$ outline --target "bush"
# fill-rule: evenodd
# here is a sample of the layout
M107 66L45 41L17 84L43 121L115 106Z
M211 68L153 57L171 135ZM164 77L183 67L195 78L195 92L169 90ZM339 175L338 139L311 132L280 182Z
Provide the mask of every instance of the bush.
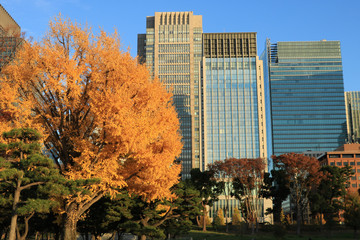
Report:
M240 225L241 223L241 216L239 211L236 207L233 212L232 221L232 225Z

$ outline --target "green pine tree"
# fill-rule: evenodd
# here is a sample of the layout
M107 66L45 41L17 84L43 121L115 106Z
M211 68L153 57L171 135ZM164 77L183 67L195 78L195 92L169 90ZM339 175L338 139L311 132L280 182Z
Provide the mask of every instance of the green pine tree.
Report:
M14 129L8 132L3 133L3 138L5 142L0 143L0 199L0 203L4 207L8 207L11 213L10 218L9 240L25 239L28 232L28 223L30 218L36 213L47 213L57 202L49 199L49 193L58 187L54 182L62 180L58 170L52 160L42 154L40 150L40 146L39 142L41 135L35 130L27 128L21 129ZM24 231L22 235L15 229L19 229L18 218L21 215L24 219Z

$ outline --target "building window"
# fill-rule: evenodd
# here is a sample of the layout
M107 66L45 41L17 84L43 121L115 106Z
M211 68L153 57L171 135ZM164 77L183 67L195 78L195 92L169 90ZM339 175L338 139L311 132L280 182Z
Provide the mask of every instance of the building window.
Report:
M348 166L348 162L344 162L344 166Z
M355 164L355 162L350 162L350 166L354 166Z
M340 154L329 154L329 158L340 158Z
M352 188L353 186L354 188L357 187L357 184L352 184Z
M334 162L330 162L330 166L334 166L336 164Z
M357 173L360 173L360 169L357 169Z
M352 154L342 154L342 157L345 158L352 158L355 156Z
M342 166L342 162L337 162L336 165L338 166ZM360 169L359 168L359 170L360 170Z
M356 158L360 158L360 154L356 154Z

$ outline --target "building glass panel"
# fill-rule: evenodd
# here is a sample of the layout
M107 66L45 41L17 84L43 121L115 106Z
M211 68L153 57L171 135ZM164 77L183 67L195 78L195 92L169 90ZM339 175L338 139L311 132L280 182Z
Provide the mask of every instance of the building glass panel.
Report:
M342 64L339 41L295 42L279 42L273 45L267 39L266 48L261 58L266 62L266 77L267 94L271 111L267 114L271 122L271 143L272 153L276 155L291 152L303 153L309 151L323 152L334 150L345 143L346 135L346 125L345 110Z

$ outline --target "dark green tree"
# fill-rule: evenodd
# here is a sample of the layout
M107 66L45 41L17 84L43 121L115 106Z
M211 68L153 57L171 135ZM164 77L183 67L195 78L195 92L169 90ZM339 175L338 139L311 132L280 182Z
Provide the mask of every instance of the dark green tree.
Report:
M200 196L202 200L201 204L202 204L203 221L202 223L203 227L203 231L206 231L206 216L208 215L207 206L211 207L218 199L219 195L223 192L224 187L224 183L222 182L217 182L214 176L214 172L212 171L204 171L202 172L198 169L192 169L190 173L191 173L191 177L190 181L191 183L194 187L196 189L200 192Z
M11 211L9 235L9 240L21 239L25 239L28 232L29 220L36 213L43 213L47 212L58 203L50 199L48 191L53 189L56 185L52 183L60 181L62 178L59 173L52 160L45 156L41 153L39 141L41 136L36 130L25 128L21 129L14 129L8 132L3 133L2 137L5 141L0 144L1 159L0 157L0 186L1 192L0 196L2 199L0 202L7 206L11 205ZM18 219L19 215L24 218L24 230L22 236L19 230Z
M345 204L345 210L344 214L345 224L353 228L354 232L354 238L357 239L358 231L360 227L360 197L358 193L349 193L346 195Z
M172 191L176 195L176 199L173 200L172 203L175 207L172 214L179 215L179 217L170 219L164 223L161 227L164 231L167 236L174 238L178 235L190 231L192 226L196 219L201 213L202 209L202 200L200 191L195 188L189 179L181 182L174 187Z
M285 170L281 169L273 169L272 171L271 169L271 174L267 173L264 174L264 183L265 185L262 192L262 196L265 198L269 198L272 199L273 203L273 209L267 209L267 213L268 212L273 214L273 218L275 223L281 223L281 217L280 219L282 208L282 202L286 200L290 193L289 183L286 178L286 175Z
M346 194L349 183L350 178L353 174L352 168L350 166L346 166L341 168L334 166L324 166L320 169L324 174L326 178L321 181L319 185L309 196L311 210L313 214L319 214L320 216L324 216L327 225L331 228L333 224L334 224L340 220L335 218L339 215L339 210L344 209L344 198ZM319 220L322 222L322 219Z
M85 214L85 218L80 221L78 225L78 231L86 238L90 234L96 238L96 239L101 238L102 234L112 232L116 235L120 231L125 231L122 225L127 221L133 217L130 213L130 206L133 201L127 192L123 190L113 198L107 195L94 204L87 210Z

